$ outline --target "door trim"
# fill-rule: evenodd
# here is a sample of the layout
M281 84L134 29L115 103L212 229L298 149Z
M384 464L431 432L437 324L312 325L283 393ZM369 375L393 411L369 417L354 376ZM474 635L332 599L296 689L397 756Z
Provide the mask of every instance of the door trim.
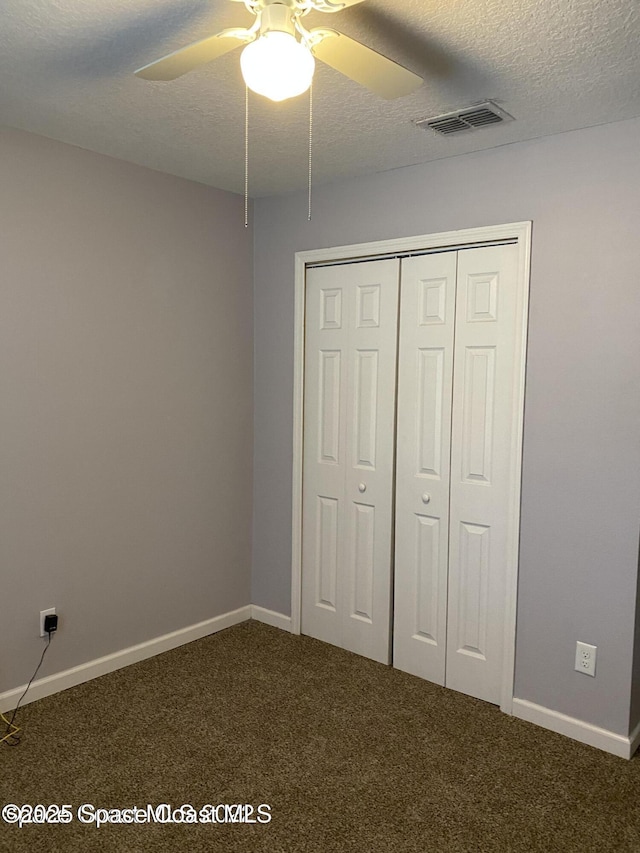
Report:
M298 252L295 256L294 336L293 441L292 515L291 632L300 635L301 621L303 423L304 381L304 334L306 266L313 264L368 259L415 251L455 249L472 244L480 245L500 240L516 240L518 247L517 300L516 316L521 319L516 330L517 350L521 355L520 370L515 385L511 458L512 470L522 472L522 459L524 403L532 223L526 221L492 226ZM508 551L512 568L506 580L505 632L503 673L500 708L504 713L513 714L513 698L520 516L521 480L520 475L512 485L510 500Z

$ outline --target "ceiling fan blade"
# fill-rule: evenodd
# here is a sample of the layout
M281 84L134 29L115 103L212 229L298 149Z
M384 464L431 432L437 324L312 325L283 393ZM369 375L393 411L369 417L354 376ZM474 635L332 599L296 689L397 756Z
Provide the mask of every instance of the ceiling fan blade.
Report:
M417 90L423 81L421 77L363 44L337 31L324 29L315 29L311 31L312 54L336 70L382 97L386 99L392 99L406 95Z
M254 34L250 31L235 28L231 28L191 44L174 52L135 71L135 75L148 80L159 81L166 81L175 79L227 53L241 45L253 40Z

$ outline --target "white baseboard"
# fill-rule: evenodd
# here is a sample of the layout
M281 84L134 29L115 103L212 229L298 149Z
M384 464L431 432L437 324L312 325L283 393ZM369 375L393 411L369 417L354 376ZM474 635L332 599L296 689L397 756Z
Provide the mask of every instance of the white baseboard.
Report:
M261 622L291 633L291 617L256 605L251 605L251 619Z
M635 728L630 735L630 753L629 758L634 757L633 756L640 745L640 723L635 727Z
M631 758L640 742L640 724L632 735L625 737L575 718L563 714L522 699L514 698L512 712L514 716L560 734L567 736L578 741L626 759Z
M251 607L247 605L238 609L170 633L55 674L43 678L33 682L23 702L25 704L35 701L124 667L212 634L251 618ZM27 684L0 694L0 712L5 713L14 708Z
M23 704L35 701L201 638L250 619L290 632L292 623L291 617L256 605L249 605L173 632L35 681L31 686ZM631 758L640 744L640 722L628 738L522 699L514 698L512 712L514 716L626 759ZM5 713L12 710L25 689L26 684L0 694L0 712Z

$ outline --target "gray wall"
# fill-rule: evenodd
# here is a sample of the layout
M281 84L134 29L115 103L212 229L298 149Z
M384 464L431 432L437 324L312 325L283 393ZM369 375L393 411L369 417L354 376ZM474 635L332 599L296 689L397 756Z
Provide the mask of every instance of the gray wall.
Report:
M38 635L38 611L55 605L62 623L40 674L46 675L249 604L252 465L252 235L243 228L243 198L21 132L0 132L0 627L0 693L23 684L33 672L44 644Z
M521 544L515 695L626 736L629 730L640 505L639 317L640 313L638 214L640 207L640 170L638 162L639 119L376 175L314 190L313 222L307 223L303 194L256 202L254 291L255 295L254 536L253 603L289 614L290 588L294 252L301 250L530 219L534 222L526 399ZM598 645L598 672L595 680L573 671L576 639Z

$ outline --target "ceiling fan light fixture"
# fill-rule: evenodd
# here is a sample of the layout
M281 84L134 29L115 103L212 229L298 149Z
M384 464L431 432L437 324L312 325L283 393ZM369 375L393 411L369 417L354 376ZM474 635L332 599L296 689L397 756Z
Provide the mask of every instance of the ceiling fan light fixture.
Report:
M308 90L311 84L315 68L315 61L309 49L288 32L268 31L245 47L242 52L240 61L243 78L249 89L274 101L280 101L297 96Z

